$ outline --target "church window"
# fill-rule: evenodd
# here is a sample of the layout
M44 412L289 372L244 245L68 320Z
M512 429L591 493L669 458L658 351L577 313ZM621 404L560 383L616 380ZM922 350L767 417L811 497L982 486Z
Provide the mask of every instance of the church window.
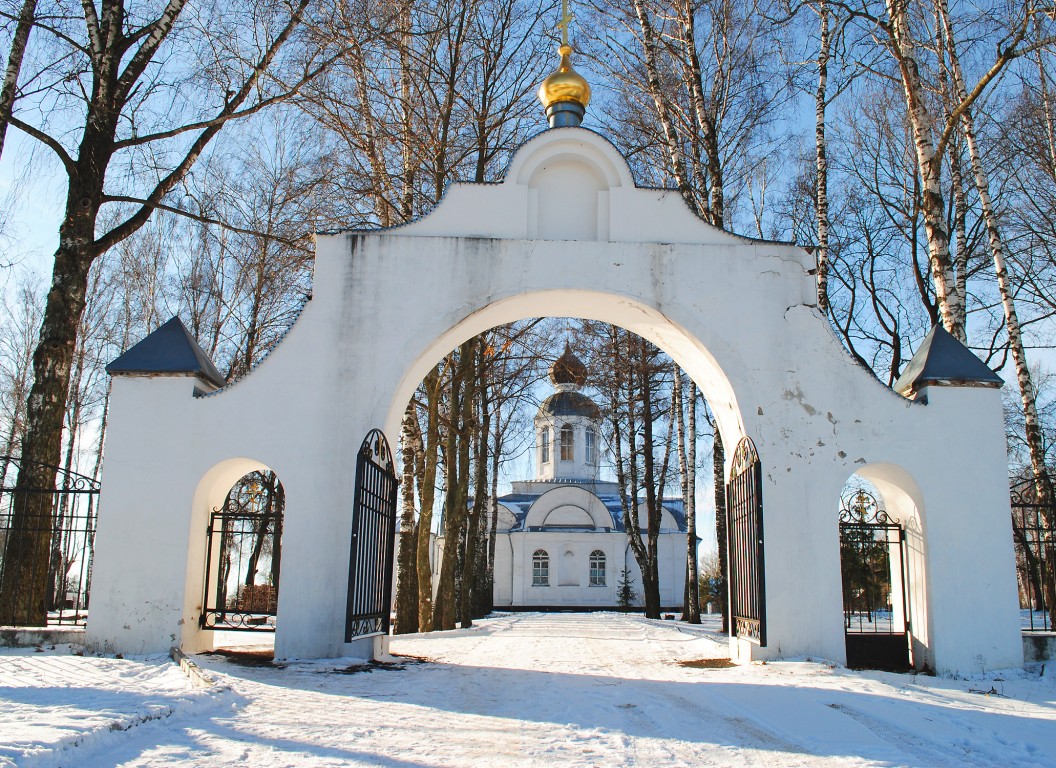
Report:
M541 438L541 463L549 463L550 459L550 431L549 427L545 427L542 431Z
M563 461L574 461L574 431L572 426L565 424L560 431L560 459Z
M587 464L596 464L596 455L595 442L596 436L593 428L588 427L585 431L585 459Z
M589 582L590 586L605 586L606 582L606 555L600 550L594 550L590 556L590 567Z
M549 586L549 558L548 553L544 550L540 549L535 551L532 558L532 586Z

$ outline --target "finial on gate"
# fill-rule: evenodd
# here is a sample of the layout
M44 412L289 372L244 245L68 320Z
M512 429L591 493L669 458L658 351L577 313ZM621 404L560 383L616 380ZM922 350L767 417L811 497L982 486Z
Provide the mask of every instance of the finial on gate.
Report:
M591 89L586 80L571 67L570 58L573 49L569 43L568 29L573 17L568 8L568 0L562 0L562 16L557 26L561 31L561 44L558 50L560 61L558 69L547 77L539 88L538 97L545 109L550 127L578 127L581 123L591 97Z

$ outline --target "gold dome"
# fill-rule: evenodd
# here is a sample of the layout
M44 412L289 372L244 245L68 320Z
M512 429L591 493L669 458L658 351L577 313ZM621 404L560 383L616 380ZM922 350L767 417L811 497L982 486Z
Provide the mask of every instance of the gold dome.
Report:
M566 44L559 47L560 61L559 68L543 81L538 92L538 98L547 110L554 104L561 102L576 102L584 108L588 106L591 95L591 89L587 81L573 69L570 62L571 46Z

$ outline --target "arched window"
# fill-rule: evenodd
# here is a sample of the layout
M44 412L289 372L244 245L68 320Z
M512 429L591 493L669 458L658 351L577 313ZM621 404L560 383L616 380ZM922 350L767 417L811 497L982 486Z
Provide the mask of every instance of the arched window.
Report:
M600 550L594 550L590 556L590 565L589 582L590 586L605 586L606 582L606 557L604 552Z
M596 463L595 441L596 437L594 429L588 426L585 431L585 460L587 464L591 465Z
M571 425L565 424L560 431L560 461L574 461L574 430Z
M541 434L541 462L545 464L550 462L550 427L544 427Z
M549 586L549 558L548 553L544 550L540 549L533 552L532 563L532 586Z

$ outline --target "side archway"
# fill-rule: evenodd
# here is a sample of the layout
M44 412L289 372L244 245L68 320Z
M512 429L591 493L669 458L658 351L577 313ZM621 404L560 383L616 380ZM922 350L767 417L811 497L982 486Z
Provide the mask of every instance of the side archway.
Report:
M249 458L233 458L215 464L201 479L193 496L181 647L194 653L217 646L216 631L242 631L275 632L281 565L281 541L285 508L285 490L278 475L265 463Z
M873 463L859 468L845 484L841 502L841 581L844 609L844 625L848 640L848 663L857 666L891 666L882 659L872 661L852 652L853 635L887 634L893 637L902 635L904 666L919 669L934 669L928 598L927 547L923 496L918 484L906 470L892 463Z

